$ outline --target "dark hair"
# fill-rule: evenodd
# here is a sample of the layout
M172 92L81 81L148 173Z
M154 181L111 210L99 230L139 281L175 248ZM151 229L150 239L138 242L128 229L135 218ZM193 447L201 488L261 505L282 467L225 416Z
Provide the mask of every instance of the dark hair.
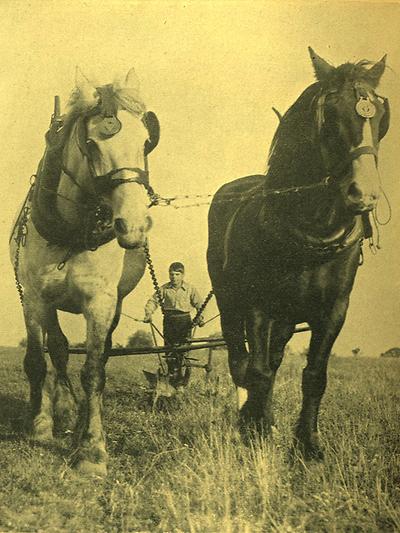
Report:
M180 262L174 262L170 265L169 269L170 273L172 271L184 273L185 267L184 269L184 265Z

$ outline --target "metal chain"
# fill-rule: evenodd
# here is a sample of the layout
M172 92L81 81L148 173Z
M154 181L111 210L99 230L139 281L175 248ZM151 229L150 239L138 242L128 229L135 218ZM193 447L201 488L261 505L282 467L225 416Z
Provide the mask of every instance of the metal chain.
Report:
M23 306L23 302L24 294L23 288L19 280L18 273L19 263L20 243L18 243L17 246L14 263L14 274L15 282L18 293L21 306Z
M249 199L272 196L275 196L300 193L304 191L317 189L327 187L331 185L331 178L328 176L320 182L314 184L299 186L295 186L279 189L265 189L256 194L248 195L241 192L236 192L224 193L224 197L220 197L214 200L218 203L226 203L236 201L238 197L244 199ZM185 195L179 195L172 197L163 197L159 195L155 195L155 202L151 205L164 206L170 206L176 209L195 207L206 205L210 205L215 194L205 193L207 194ZM198 199L202 199L210 198L210 201L200 202L183 205L173 205L173 202L181 200Z
M18 226L17 233L15 237L15 242L17 243L17 247L14 260L14 272L15 282L19 297L21 305L23 307L24 294L24 290L22 285L19 279L18 270L19 272L20 250L21 245L24 247L26 243L26 238L28 233L27 226L30 211L30 207L24 206L22 210L21 218Z
M147 239L144 245L145 257L146 255L146 261L156 294L157 299L163 315L165 311L163 304L161 290L157 280L153 263L150 254L148 243Z
M193 320L192 321L192 327L197 326L200 318L203 312L208 304L214 293L212 289L211 289L203 302L201 306L198 310Z

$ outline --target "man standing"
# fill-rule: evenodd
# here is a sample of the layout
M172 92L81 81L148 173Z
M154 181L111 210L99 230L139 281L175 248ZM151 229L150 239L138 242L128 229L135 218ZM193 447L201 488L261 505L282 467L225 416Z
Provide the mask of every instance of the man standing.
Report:
M184 280L184 265L179 262L173 262L169 268L169 282L160 287L161 303L164 314L163 329L165 345L181 344L186 342L191 336L192 321L190 312L193 307L198 311L201 307L202 301L196 288ZM145 305L145 322L151 322L153 313L159 305L157 292L155 292ZM203 317L199 317L198 324L201 328L204 322Z

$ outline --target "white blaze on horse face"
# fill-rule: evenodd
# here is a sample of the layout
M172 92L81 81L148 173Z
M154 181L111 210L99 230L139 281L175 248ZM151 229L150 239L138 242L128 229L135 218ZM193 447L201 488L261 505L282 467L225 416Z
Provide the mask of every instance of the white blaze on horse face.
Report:
M94 117L88 123L88 138L95 142L99 152L93 158L95 173L100 176L106 174L115 169L122 169L115 175L115 179L128 179L138 177L138 173L131 169L137 169L144 170L144 144L148 137L148 132L140 117L134 115L125 111L118 111L118 119L121 123L121 127L118 133L106 138L102 132L101 117ZM146 190L143 185L128 181L115 187L110 196L113 213L113 220L118 242L123 248L134 248L143 244L145 239L146 233L150 228L151 222L147 214L149 201Z
M360 155L352 161L353 173L353 178L348 190L348 194L347 198L349 206L360 212L372 210L376 205L379 195L379 177L374 154L370 153L366 153ZM371 124L369 119L365 119L364 122L362 140L360 144L352 149L352 151L364 147L374 147Z
M137 183L126 183L120 185L113 191L111 199L112 203L114 227L116 232L117 239L120 245L125 248L134 248L143 245L146 238L146 233L151 229L151 220L148 214L148 207L149 201L146 189L141 185Z
M98 154L93 157L94 167L97 175L103 175L114 169L127 167L144 169L144 145L149 136L148 132L140 117L123 110L118 111L118 119L121 124L120 130L114 135L108 136L104 135L103 121L103 117L99 115L95 116L88 121L87 128L87 136L88 140L92 140L96 143L98 150Z

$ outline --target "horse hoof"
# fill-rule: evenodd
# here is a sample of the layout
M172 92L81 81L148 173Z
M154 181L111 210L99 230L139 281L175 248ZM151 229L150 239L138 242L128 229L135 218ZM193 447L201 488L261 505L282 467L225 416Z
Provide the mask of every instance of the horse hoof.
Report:
M310 461L323 462L324 458L324 451L319 447L311 446L313 447L306 447L304 451L304 458L306 461Z
M295 437L293 445L294 445L294 449L298 450L305 461L310 462L312 461L321 462L324 460L324 452L320 445L316 442L311 442L307 439L305 443L301 438ZM314 438L313 440L315 441L318 439Z
M80 474L84 476L91 476L103 478L107 475L107 466L105 462L98 463L94 463L87 460L79 460L74 467L76 471Z
M43 443L48 442L53 440L53 434L50 430L50 432L45 431L47 432L34 432L30 435L29 439L34 443Z
M37 419L33 422L33 426L30 437L32 441L37 442L43 442L48 441L53 439L53 425L52 421L48 421L47 419L40 418L42 419Z

